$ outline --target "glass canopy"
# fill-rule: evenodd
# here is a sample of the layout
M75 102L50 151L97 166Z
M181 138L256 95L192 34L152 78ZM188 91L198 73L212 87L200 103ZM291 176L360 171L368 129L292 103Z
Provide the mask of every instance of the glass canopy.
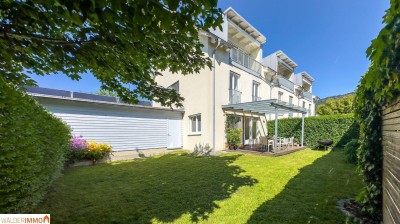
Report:
M268 100L263 100L251 102L240 103L236 104L224 105L223 104L222 109L227 110L247 112L251 113L268 114L272 114L279 113L277 114L298 113L307 114L307 109L295 105L291 105L285 102L280 101L276 99L270 99Z

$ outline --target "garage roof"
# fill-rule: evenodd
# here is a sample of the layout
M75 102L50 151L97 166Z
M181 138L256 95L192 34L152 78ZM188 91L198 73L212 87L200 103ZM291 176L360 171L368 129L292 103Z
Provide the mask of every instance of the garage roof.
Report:
M73 101L92 103L114 105L121 106L125 106L139 108L148 109L161 110L172 111L171 108L153 107L150 102L146 101L141 101L137 104L129 104L122 101L118 98L109 96L104 96L93 94L77 92L47 88L35 87L25 87L29 95L36 97L54 99ZM174 111L183 112L185 111L182 109L172 109Z

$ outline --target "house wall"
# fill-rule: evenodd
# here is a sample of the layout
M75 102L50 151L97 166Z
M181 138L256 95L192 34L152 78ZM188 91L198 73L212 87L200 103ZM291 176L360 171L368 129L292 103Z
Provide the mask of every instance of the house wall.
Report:
M179 80L179 92L185 99L183 102L185 113L183 117L183 148L191 150L199 143L212 145L213 141L213 70L206 67L197 74L189 75L173 74L169 71L160 71L164 76L157 76L155 79L158 85L167 87ZM284 93L282 100L289 103L289 96L293 96L293 105L302 106L303 100L307 102L307 110L309 101L297 97L295 93L279 87L271 87L267 82L259 77L230 64L229 51L224 48L219 48L216 52L215 79L216 86L215 93L215 118L216 124L215 137L216 141L215 150L224 150L226 141L225 134L225 124L226 114L232 112L224 112L221 106L229 104L229 82L231 71L239 76L239 90L241 93L241 102L252 102L252 86L254 81L260 83L258 96L263 100L270 99L278 99L278 90ZM200 134L194 135L190 134L190 115L201 114L202 129ZM259 118L258 129L258 135L266 135L265 120L274 119L274 115L261 116L253 114L243 114L237 113L237 115L252 116ZM200 34L200 40L204 45L203 50L206 56L212 58L216 43L212 44L207 36ZM225 21L222 25L225 30L216 30L210 31L225 40L229 39L228 29L229 23L225 15ZM263 59L264 64L277 71L277 60L276 55L272 55ZM262 54L262 49L260 48L253 51L251 54L261 62ZM293 113L293 117L301 117L301 113ZM292 74L289 79L294 82L296 77ZM155 102L154 102L154 106L162 106ZM278 118L289 117L287 114Z
M162 148L182 148L182 138L181 127L182 113L177 111L158 110L150 108L141 108L113 105L98 104L94 103L44 98L36 97L40 104L44 106L47 110L63 120L66 124L70 126L73 135L81 135L87 140L92 140L106 143L111 145L114 151L144 150ZM172 123L176 125L176 128L170 132L169 127ZM172 138L177 139L174 145L170 145Z
M262 63L266 66L274 70L275 71L277 71L277 56L274 54L272 54L262 59Z
M162 71L163 76L157 76L156 81L159 85L167 87L179 80L179 93L185 98L183 105L185 112L183 119L183 146L185 149L192 150L196 144L208 144L212 147L213 137L213 106L212 108L213 97L212 93L213 89L213 75L212 70L208 68L203 68L199 74L188 75L184 76L179 74L173 74L168 71ZM241 69L230 65L229 58L229 52L220 47L216 52L216 70L215 74L216 84L216 100L215 104L216 109L215 113L216 127L216 150L220 150L224 149L226 140L225 135L225 123L226 115L222 109L222 105L229 105L229 80L231 71L239 75L239 88L238 90L242 92L241 101L246 102L252 101L252 89L253 81L260 83L259 90L259 96L263 99L269 99L269 86L264 80ZM202 126L201 134L193 135L190 134L190 115L201 114ZM212 53L216 45L209 42L208 38L202 37L200 39L207 50L206 55L212 58ZM154 102L154 106L162 106L158 103ZM262 117L260 121L265 123L265 118ZM250 113L245 115L251 116Z

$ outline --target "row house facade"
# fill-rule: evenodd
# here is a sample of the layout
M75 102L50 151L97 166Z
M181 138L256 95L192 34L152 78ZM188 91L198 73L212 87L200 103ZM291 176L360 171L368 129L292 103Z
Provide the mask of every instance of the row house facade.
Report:
M213 61L213 68L204 68L200 73L187 75L175 74L168 71L162 71L163 75L155 78L159 85L177 90L185 99L183 103L184 111L182 126L183 148L192 150L196 144L208 144L215 150L222 150L226 148L225 122L227 114L233 113L241 117L237 126L243 129L243 145L257 142L260 136L267 135L266 124L268 120L275 119L275 115L256 113L249 111L238 112L226 110L227 106L240 104L248 102L255 102L273 99L286 104L301 107L307 110L307 116L313 116L315 112L315 97L312 93L312 87L314 80L311 75L306 72L296 72L297 64L282 51L278 51L263 58L262 46L266 43L266 37L248 22L232 8L228 8L224 13L224 21L222 25L222 30L199 31L199 38L203 45L203 53ZM279 118L303 116L299 113L289 113L287 114L278 114ZM160 106L157 102L153 106Z

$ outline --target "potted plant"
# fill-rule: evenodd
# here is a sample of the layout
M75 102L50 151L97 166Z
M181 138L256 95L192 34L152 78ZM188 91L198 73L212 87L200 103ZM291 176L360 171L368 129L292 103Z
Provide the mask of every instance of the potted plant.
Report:
M236 150L241 143L242 129L238 128L228 128L226 129L227 137L227 142L229 146L230 149Z

